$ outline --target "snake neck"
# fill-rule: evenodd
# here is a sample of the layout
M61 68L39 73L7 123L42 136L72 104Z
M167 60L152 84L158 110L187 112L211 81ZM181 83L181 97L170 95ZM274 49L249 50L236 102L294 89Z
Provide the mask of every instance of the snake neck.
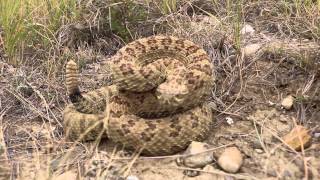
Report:
M81 94L80 89L75 90L77 91L73 91L73 92L68 94L68 96L70 100L74 105L83 101L85 101L85 99L83 95Z

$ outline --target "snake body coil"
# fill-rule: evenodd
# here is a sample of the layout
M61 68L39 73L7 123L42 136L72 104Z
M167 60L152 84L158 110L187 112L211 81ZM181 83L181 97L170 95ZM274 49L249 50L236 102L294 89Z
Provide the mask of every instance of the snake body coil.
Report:
M77 66L73 61L68 62L66 70L66 81L68 93L72 104L67 106L63 114L66 134L68 138L75 140L81 137L83 141L96 139L100 134L122 144L127 148L132 149L143 148L142 154L151 155L163 155L172 154L182 150L193 140L201 141L207 136L211 128L212 120L212 114L205 101L208 97L213 84L212 64L204 50L190 41L168 36L153 36L134 41L123 47L112 57L110 61L106 61L104 69L111 69L114 85L103 87L85 94L80 93Z

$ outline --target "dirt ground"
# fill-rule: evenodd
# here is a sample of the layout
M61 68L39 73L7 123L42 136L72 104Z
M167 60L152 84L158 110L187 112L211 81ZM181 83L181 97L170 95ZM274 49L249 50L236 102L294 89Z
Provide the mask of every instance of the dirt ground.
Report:
M213 148L213 154L216 160L226 147L237 146L244 157L244 162L239 172L233 174L224 172L215 162L211 164L211 170L202 169L200 175L195 177L189 177L183 172L189 168L177 166L176 161L177 155L161 157L139 157L134 153L123 150L121 146L104 139L98 146L96 141L82 144L75 144L64 139L61 113L68 102L64 80L64 72L53 75L31 63L23 66L15 67L4 61L0 62L0 120L1 125L0 138L0 152L3 152L1 158L3 179L76 179L116 179L145 180L152 179L156 180L173 179L177 180L238 179L320 179L320 75L320 62L317 56L320 52L319 44L314 40L304 38L296 39L289 36L280 35L276 32L262 28L261 18L253 19L249 10L246 19L249 23L241 23L241 29L247 24L254 28L254 32L242 33L239 44L242 50L247 49L255 52L251 54L243 51L235 51L237 44L234 32L225 30L231 27L206 14L187 16L180 12L165 20L176 26L162 33L190 39L204 48L208 53L215 67L216 82L212 90L212 96L210 102L214 115L214 126L210 135L205 142ZM68 59L70 54L80 62L82 85L82 91L89 91L101 86L108 79L108 75L98 73L102 57L109 57L122 45L117 42L117 38L113 37L108 39L103 46L108 46L101 49L101 41L97 42L90 46L77 46L79 48L61 49L63 58ZM297 125L301 125L307 128L312 139L310 146L305 148L301 151L295 151L283 143L282 137L287 134ZM281 106L282 100L289 95L293 96L295 100L291 109L287 110ZM267 47L274 42L280 42L286 44L273 50ZM252 50L253 45L259 45L258 51ZM65 71L62 66L58 71ZM107 53L102 51L108 49Z

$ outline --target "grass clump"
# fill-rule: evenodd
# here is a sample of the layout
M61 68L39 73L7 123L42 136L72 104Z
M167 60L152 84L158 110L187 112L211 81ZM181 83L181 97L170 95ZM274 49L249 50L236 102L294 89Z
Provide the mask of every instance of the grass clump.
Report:
M4 38L4 49L9 58L8 62L12 64L17 65L21 63L23 58L16 55L21 54L26 48L31 49L37 49L41 48L44 49L55 46L58 41L55 37L56 31L62 26L75 20L79 12L76 0L49 0L45 1L37 0L17 0L13 2L10 0L2 0L0 3L0 25L3 30Z
M169 14L173 12L176 12L177 10L177 0L162 0L161 5L161 10L163 14Z
M137 24L146 20L147 18L147 12L143 6L133 1L129 0L125 0L119 3L115 3L116 1L111 5L109 9L108 16L109 21L108 23L112 32L121 37L125 42L129 42L133 39L132 34L130 28L130 26Z
M16 3L13 3L9 0L4 0L0 1L0 23L2 28L4 32L4 37L3 37L5 42L4 45L4 49L7 54L7 55L12 56L16 53L18 44L19 41L21 47L22 43L23 39L24 40L27 34L26 27L26 22L24 16L27 12L22 12L20 8L21 6L21 1L16 1Z

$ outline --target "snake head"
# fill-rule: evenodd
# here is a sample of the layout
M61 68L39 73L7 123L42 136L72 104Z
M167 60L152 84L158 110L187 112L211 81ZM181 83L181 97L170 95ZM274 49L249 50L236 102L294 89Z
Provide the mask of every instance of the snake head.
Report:
M163 102L167 104L180 104L184 102L186 98L187 95L188 97L189 92L186 86L181 86L178 88L167 88L167 86L161 86L161 85L157 88L156 93L156 95L157 99L161 102Z

